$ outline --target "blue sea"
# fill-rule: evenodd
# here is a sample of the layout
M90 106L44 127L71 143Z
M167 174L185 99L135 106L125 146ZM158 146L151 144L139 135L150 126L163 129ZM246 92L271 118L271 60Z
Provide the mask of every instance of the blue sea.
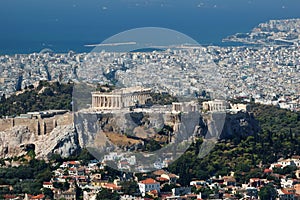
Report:
M260 23L273 19L300 18L300 0L50 0L0 0L0 54L9 54L38 52L45 48L49 48L56 52L67 52L71 50L78 52L89 52L92 48L83 46L86 44L91 44L100 43L107 38L125 30L143 27L160 27L172 29L183 33L191 37L203 45L211 44L222 45L221 39L238 32L249 32L254 27Z

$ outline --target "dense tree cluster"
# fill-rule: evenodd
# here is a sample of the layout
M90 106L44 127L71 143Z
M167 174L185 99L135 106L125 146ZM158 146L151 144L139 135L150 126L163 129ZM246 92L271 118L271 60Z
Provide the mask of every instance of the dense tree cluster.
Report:
M172 102L178 102L178 99L167 93L151 93L152 102L151 102L152 104L167 105L172 104Z
M97 195L96 199L99 200L118 200L120 199L120 195L118 193L109 191L109 190L103 188Z
M28 87L21 92L23 93L18 94L14 94L6 99L4 95L0 98L0 116L13 116L26 113L32 111L38 111L54 109L62 109L71 110L72 108L71 102L72 100L73 83L62 84L58 82L54 82L40 81L37 89L32 86Z
M231 171L235 172L235 177L240 184L250 180L250 178L267 176L263 173L263 167L269 167L270 164L275 162L280 158L287 158L293 155L300 155L300 113L281 109L271 106L266 106L257 104L253 104L251 109L255 117L259 122L261 129L259 133L251 136L239 138L240 143L236 143L235 137L224 140L218 142L214 148L208 155L201 159L198 156L199 149L203 141L200 138L197 142L193 143L186 153L170 166L169 169L172 172L180 175L180 183L186 185L193 179L206 179L211 176L216 175L229 175ZM280 174L285 173L292 174L289 176L293 177L293 169L288 168L275 171ZM242 132L240 135L244 135Z
M260 199L265 200L275 200L276 198L276 194L277 194L276 190L272 184L269 184L261 188L260 192L259 190L259 195Z
M0 195L12 193L15 194L22 194L27 193L36 195L41 193L42 183L45 181L50 181L52 174L52 170L51 166L44 161L40 160L32 159L25 165L21 165L18 167L0 168L0 185L13 185L13 191L11 191L7 188L1 188Z

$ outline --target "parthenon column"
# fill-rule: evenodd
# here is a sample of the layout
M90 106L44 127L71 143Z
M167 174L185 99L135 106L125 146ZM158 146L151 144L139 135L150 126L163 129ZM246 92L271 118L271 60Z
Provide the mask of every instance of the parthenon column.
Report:
M98 97L98 107L102 107L102 101L101 97L102 96Z
M109 108L113 107L112 106L112 100L110 96L108 99L109 104L108 105Z
M128 105L127 101L128 103L128 97L126 95L123 99L124 106L126 107Z
M118 107L121 108L121 97L118 97Z
M115 103L114 107L117 108L118 107L117 104L117 97L115 95L114 99L114 103Z
M112 100L112 106L114 109L115 105L115 97L113 95Z

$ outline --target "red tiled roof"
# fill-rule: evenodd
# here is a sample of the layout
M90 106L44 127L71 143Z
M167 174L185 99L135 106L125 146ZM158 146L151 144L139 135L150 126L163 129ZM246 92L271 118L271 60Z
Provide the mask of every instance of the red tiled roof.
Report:
M157 176L159 176L165 173L166 173L166 171L161 169L161 170L154 171L153 174Z
M121 187L111 183L106 183L106 185L105 183L103 187L106 188L110 189L117 190L121 189Z
M264 173L272 173L274 171L271 169L266 169L265 168Z
M4 199L12 199L18 197L15 195L5 194L7 195L3 195Z
M43 185L54 185L50 182L43 182Z
M290 194L294 194L294 192L289 191L285 189L281 189L281 191L285 194L289 195Z
M30 197L30 199L41 199L45 198L45 195L43 194L38 194L40 195Z
M224 197L229 198L233 196L230 194L225 193L224 196Z
M147 184L154 184L158 182L154 180L155 179L149 178L148 179L140 181L140 183Z
M166 178L160 177L157 177L156 180L161 182L170 181Z
M78 162L76 161L70 161L67 163L74 165L78 164Z
M158 193L158 191L156 190L152 190L149 192L155 195L159 194Z
M179 177L175 174L169 173L170 174L166 174L171 178L175 178Z

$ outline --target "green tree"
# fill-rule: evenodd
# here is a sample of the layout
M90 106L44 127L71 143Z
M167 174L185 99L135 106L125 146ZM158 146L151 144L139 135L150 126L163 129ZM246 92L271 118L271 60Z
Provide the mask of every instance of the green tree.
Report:
M158 143L160 142L158 142L153 139L151 139L146 145L146 150L151 151L155 151L160 149L161 147L162 146Z
M260 189L259 194L260 199L263 200L275 200L277 195L277 192L273 185L269 184Z
M97 195L96 199L99 200L119 200L120 196L116 192L112 192L108 190L103 188Z
M162 187L161 192L172 192L172 189L176 187L176 185L174 184L166 184Z
M38 182L42 182L41 183L45 181L50 181L52 176L52 172L50 168L47 168L46 170L38 174L36 178Z
M126 181L121 183L122 188L122 192L125 194L132 194L130 195L137 193L138 191L138 184L134 181Z
M46 197L47 198L53 199L54 195L51 189L47 188L43 188L43 193Z

